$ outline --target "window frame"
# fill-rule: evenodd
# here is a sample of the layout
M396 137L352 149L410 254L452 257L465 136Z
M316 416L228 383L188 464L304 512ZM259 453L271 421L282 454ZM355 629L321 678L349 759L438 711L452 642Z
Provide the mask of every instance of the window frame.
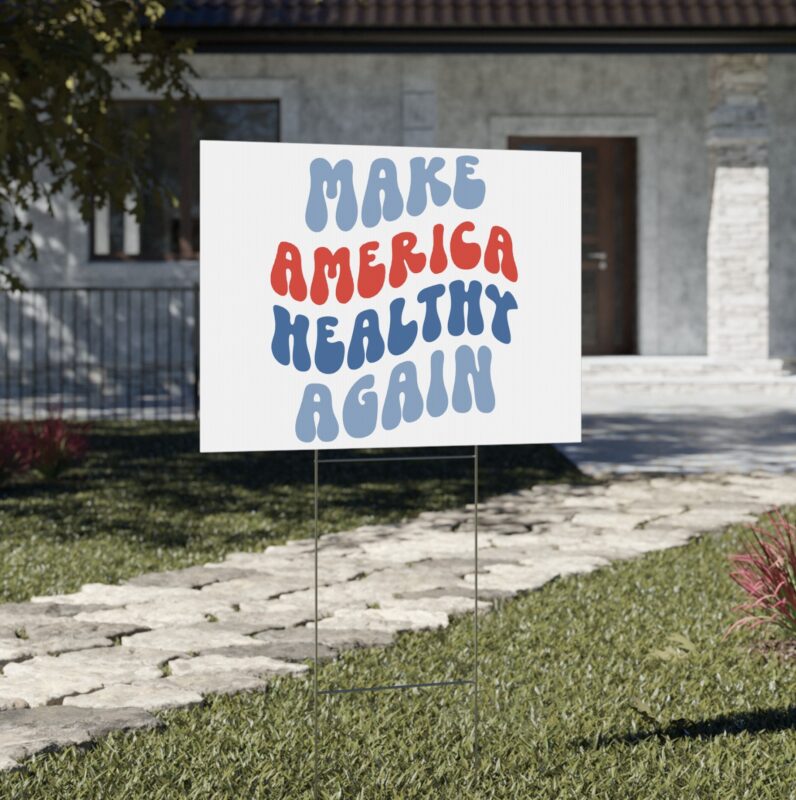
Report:
M178 159L180 175L179 186L179 227L178 242L179 254L165 253L159 258L146 257L139 255L128 255L123 252L111 250L108 254L97 254L95 250L96 208L88 225L88 235L89 263L128 263L151 264L180 263L198 263L200 253L191 247L191 235L186 239L183 231L191 231L191 201L193 177L191 169L191 152L193 123L190 104L183 104L177 110L179 129L179 154ZM239 105L249 105L270 104L276 107L276 142L282 141L282 105L279 97L256 98L249 97L215 97L201 98L202 103L216 105L234 104ZM163 102L156 98L142 98L127 97L114 100L118 105L136 105Z

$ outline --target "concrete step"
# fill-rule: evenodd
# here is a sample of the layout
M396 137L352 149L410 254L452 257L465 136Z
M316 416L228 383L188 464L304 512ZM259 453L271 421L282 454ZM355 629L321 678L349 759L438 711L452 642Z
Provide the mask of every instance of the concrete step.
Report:
M639 380L700 379L715 378L727 380L766 379L777 379L791 375L791 366L782 359L732 360L716 359L704 356L673 357L669 356L612 356L602 357L589 356L582 358L582 374L584 380L599 379L625 380L634 379Z
M789 391L796 388L796 377L786 377L766 379L762 378L736 378L708 377L699 379L695 378L671 378L649 379L634 378L624 379L616 379L604 377L596 378L583 378L583 385L596 388L605 387L609 388L614 387L648 387L652 390L662 388L696 390L701 389L708 390L737 388L746 391L757 390L763 392L774 391L780 389Z
M584 378L583 385L584 396L625 394L630 395L703 396L734 398L742 397L748 402L756 399L790 399L796 406L796 376L766 379L762 378L730 379L717 377L697 378L625 379L621 380L606 378Z
M730 396L737 394L749 398L775 398L796 400L796 375L790 369L791 365L780 359L765 359L744 362L713 359L706 357L583 357L582 373L584 394L590 395L616 393L674 395L681 396L707 394L711 396Z

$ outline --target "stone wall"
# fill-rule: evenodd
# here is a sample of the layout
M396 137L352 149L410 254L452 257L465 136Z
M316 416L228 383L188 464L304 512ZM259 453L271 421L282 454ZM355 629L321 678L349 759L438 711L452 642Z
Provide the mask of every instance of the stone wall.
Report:
M796 78L796 55L776 55L769 57L769 151L770 233L769 237L770 255L769 290L770 318L770 355L796 360Z
M710 56L709 87L710 104L707 122L707 139L711 179L710 220L707 251L708 319L708 355L720 358L767 358L769 354L768 271L769 202L767 56L756 54Z

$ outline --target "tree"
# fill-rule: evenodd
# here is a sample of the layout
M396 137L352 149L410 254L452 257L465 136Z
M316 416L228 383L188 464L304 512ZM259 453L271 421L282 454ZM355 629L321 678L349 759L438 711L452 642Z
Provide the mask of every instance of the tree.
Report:
M165 4L151 0L6 0L0 7L0 275L13 284L19 283L5 266L11 255L37 256L29 214L32 207L43 203L52 214L52 199L67 190L86 221L95 207L109 201L120 206L132 197L133 212L139 215L143 194L159 190L156 175L148 174L143 157L149 144L146 118L131 126L113 100L114 92L125 85L117 71L122 59L132 64L137 80L149 92L163 100L164 113L173 113L177 104L193 97L188 81L193 71L186 59L188 43L171 41L156 26L166 12Z

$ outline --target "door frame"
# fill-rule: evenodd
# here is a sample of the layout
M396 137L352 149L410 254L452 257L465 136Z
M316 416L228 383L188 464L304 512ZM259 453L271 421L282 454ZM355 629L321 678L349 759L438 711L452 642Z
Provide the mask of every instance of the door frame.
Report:
M659 184L660 156L658 144L659 124L653 114L566 114L541 111L537 114L494 114L489 116L486 146L496 149L506 149L509 136L520 136L532 138L631 137L637 140L636 207L636 353L644 355L658 353L666 332L660 330L662 322L660 284L663 265L659 252Z
M607 280L597 281L598 307L604 311L598 319L598 338L609 351L609 355L628 355L637 353L637 276L638 270L637 223L638 214L637 203L638 186L636 165L638 144L636 137L620 136L565 136L547 135L510 135L507 143L509 150L526 149L522 146L538 144L541 150L547 143L563 150L590 147L597 151L598 165L598 196L615 192L612 158L621 159L624 178L622 209L622 243L614 235L614 229L611 219L611 201L598 202L598 227L610 234L602 246L611 265L616 264L617 249L621 248L624 256L624 266L621 275L612 274ZM613 281L621 279L622 293L621 316L618 321L621 328L621 344L615 344L617 316Z

